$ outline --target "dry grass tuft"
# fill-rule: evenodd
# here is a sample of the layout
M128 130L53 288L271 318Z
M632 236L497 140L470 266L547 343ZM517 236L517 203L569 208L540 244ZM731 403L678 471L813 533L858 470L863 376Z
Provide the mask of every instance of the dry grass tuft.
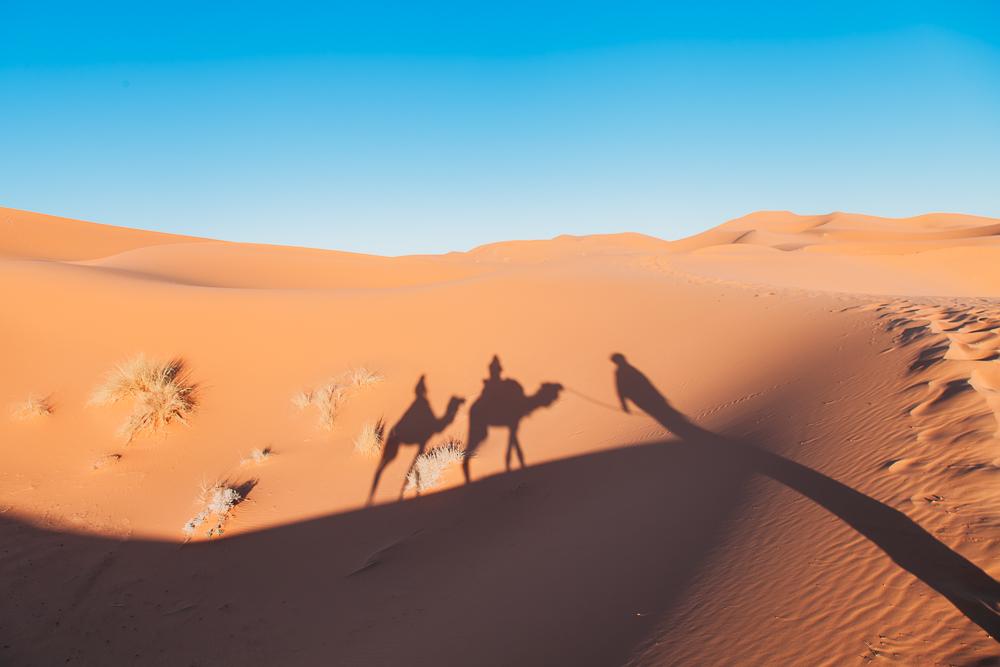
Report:
M333 380L316 389L303 390L295 394L292 398L292 402L298 409L303 410L311 405L317 407L319 411L319 426L329 431L333 428L340 405L347 398L348 387L339 384Z
M93 394L90 403L98 405L107 405L126 400L133 400L133 411L119 430L129 443L138 435L145 432L152 433L159 431L174 420L187 424L187 418L196 408L195 385L189 381L182 361L178 358L165 363L150 360L140 355L116 366Z
M412 469L407 476L406 481L405 491L415 491L419 494L437 485L444 472L453 465L463 460L466 455L462 441L456 438L450 438L440 445L417 457Z
M312 390L304 390L295 394L292 398L292 402L299 410L303 410L312 404L313 397Z
M240 464L249 464L251 463L262 464L274 454L270 446L263 448L254 448L247 457L241 460Z
M27 399L11 406L11 416L15 419L23 421L51 415L54 410L49 397L34 395L30 395Z
M335 382L329 382L313 392L312 402L319 410L319 418L321 427L330 431L334 425L338 411L341 405L347 399L349 387Z
M382 381L383 377L378 373L364 367L359 367L348 371L328 381L317 389L306 389L295 394L292 398L292 402L300 411L311 405L317 407L319 411L319 425L326 430L331 430L335 423L339 409L353 392L372 385Z
M353 387L359 388L379 383L383 380L382 375L377 372L364 367L358 367L348 371L344 375L347 384Z
M379 419L376 424L368 423L364 424L360 432L354 441L354 451L357 453L367 457L373 458L381 455L384 440L385 428L385 424L383 419Z
M211 485L203 483L197 500L202 509L182 527L182 531L190 538L200 526L213 517L214 521L206 533L208 537L220 536L224 533L223 525L230 516L234 507L243 501L256 483L254 479L242 485L236 485L225 481L216 483Z

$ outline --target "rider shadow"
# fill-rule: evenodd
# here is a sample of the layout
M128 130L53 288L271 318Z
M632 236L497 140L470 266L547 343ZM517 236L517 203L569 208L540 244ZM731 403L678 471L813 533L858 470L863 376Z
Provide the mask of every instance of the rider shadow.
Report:
M375 473L368 498L368 504L372 504L383 470L398 456L401 445L415 445L417 450L407 472L407 476L413 471L418 458L425 451L428 441L435 435L444 431L454 420L460 406L464 403L465 399L457 396L452 396L449 400L445 413L440 417L436 416L427 397L425 376L421 375L415 388L415 398L399 420L390 430L383 447L381 458ZM406 484L405 478L398 498L402 499Z
M707 457L706 463L720 460L739 466L748 472L762 474L808 498L839 518L878 547L898 565L908 571L947 599L962 613L996 639L1000 637L1000 584L976 565L942 543L903 513L812 469L759 447L752 443L712 433L689 421L686 416L674 408L645 375L627 361L623 355L616 353L610 359L616 364L615 381L620 403L627 413L629 401L680 438L683 445Z
M521 384L514 379L501 377L502 369L499 359L495 354L489 366L490 376L483 381L483 389L469 409L469 428L463 467L466 483L471 482L470 461L487 437L489 427L500 427L508 429L508 441L505 456L506 471L511 471L511 456L515 453L522 469L526 466L523 451L517 434L521 421L538 409L551 406L558 398L563 387L560 383L544 382L534 394L526 395Z

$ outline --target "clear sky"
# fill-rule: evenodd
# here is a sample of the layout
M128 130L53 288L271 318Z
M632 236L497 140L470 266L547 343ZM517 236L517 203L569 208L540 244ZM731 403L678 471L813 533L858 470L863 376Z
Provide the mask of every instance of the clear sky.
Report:
M681 237L760 208L819 213L842 210L894 216L944 210L1000 216L1000 2L993 0L786 2L418 2L178 1L78 2L0 0L0 205L121 225L240 240L316 246L388 254L448 251L497 240L633 230L668 238Z

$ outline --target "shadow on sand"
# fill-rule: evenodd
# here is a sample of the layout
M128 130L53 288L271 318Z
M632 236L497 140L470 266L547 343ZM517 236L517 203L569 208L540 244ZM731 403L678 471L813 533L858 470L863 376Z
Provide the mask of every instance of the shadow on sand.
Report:
M0 578L4 583L5 604L0 607L0 664L344 664L609 665L626 663L635 649L668 618L722 536L721 529L742 508L744 483L761 474L795 490L844 521L994 637L1000 632L995 611L999 585L975 565L943 545L905 515L826 476L751 443L705 431L678 412L639 370L617 355L615 381L623 404L641 409L673 432L677 438L534 465L401 503L383 505L187 546L143 539L119 540L44 530L6 516L0 517Z
M368 505L372 503L382 474L387 466L397 457L401 446L406 445L416 446L416 451L407 471L407 475L414 471L417 458L425 452L428 441L435 435L443 432L454 420L459 408L465 401L463 397L451 396L444 414L440 417L436 416L427 397L426 376L421 375L414 389L415 398L399 420L390 430L383 447L381 457L375 472L368 498ZM406 482L405 478L399 493L399 499L403 498Z
M489 366L489 377L483 381L483 390L470 407L468 437L466 441L463 468L466 483L471 481L470 462L486 439L490 427L505 428L509 434L505 457L505 469L510 472L512 454L516 456L522 469L527 465L518 435L520 423L538 409L551 406L559 397L562 387L560 383L544 382L533 395L527 395L518 380L502 376L502 367L498 356L494 355ZM443 415L439 418L435 414L427 396L426 376L421 375L415 388L415 398L399 420L390 430L372 481L367 502L372 505L384 469L398 457L401 446L416 445L416 451L407 471L407 477L412 472L419 476L419 469L416 465L418 457L424 453L431 438L445 431L452 423L465 399L458 396L452 396ZM405 477L398 498L402 500L407 483ZM420 489L419 478L416 487Z
M994 638L1000 638L1000 584L978 567L942 543L903 513L816 471L770 452L751 443L714 434L691 422L671 405L646 376L628 362L622 354L616 353L610 357L615 366L615 386L623 409L627 411L629 401L681 439L718 461L726 459L740 463L748 472L762 474L796 491L838 517L885 552L892 560L949 600L955 607Z
M470 463L487 436L489 427L507 428L508 442L505 454L505 469L511 471L511 456L514 452L522 469L526 466L524 455L518 437L520 422L539 409L548 407L557 401L563 388L560 383L544 382L534 394L526 395L522 385L515 379L502 377L502 367L498 356L494 355L489 366L489 377L483 381L483 388L479 396L470 407L468 437L466 443L466 455L463 461L463 470L466 483L471 482Z

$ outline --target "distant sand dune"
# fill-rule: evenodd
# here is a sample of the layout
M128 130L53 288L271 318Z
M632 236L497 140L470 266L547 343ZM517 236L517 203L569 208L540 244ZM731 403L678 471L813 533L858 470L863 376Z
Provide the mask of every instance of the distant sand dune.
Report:
M667 263L672 269L709 279L853 293L941 296L1000 296L1000 275L993 269L1000 261L1000 223L997 219L953 214L935 214L896 219L838 213L822 216L800 216L786 212L761 212L734 220L711 230L670 244L674 254Z

